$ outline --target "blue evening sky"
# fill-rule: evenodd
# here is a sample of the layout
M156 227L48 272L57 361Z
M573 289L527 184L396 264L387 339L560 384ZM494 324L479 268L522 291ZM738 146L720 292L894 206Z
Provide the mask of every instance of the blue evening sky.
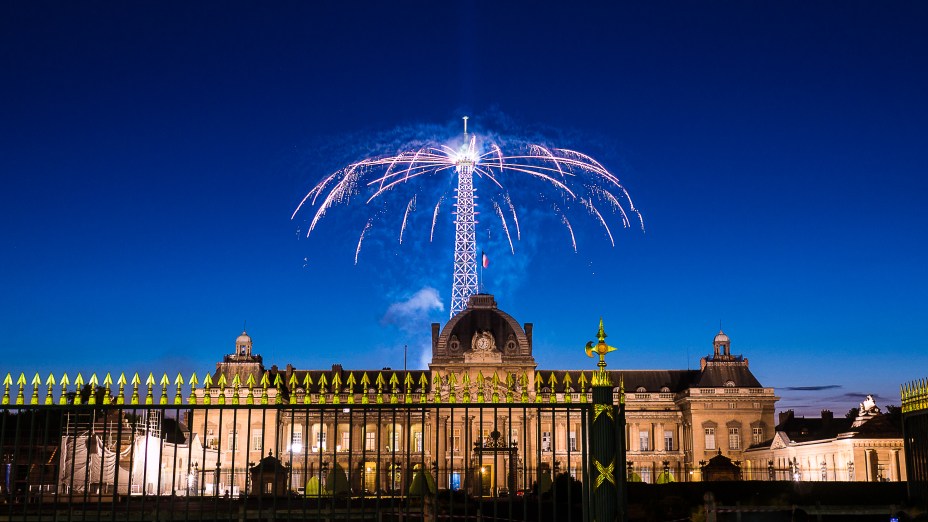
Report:
M617 230L613 249L593 221L574 221L579 250L543 206L526 210L514 256L478 224L478 238L492 260L483 284L518 321L535 323L534 352L540 368L593 368L582 349L603 316L610 342L620 348L610 368L696 368L721 324L762 383L777 388L779 406L812 415L826 407L842 414L871 392L880 405L899 403L899 384L928 375L926 243L928 170L928 4L921 2L639 2L635 3L443 2L11 2L0 4L0 329L5 343L2 372L73 372L207 372L231 348L245 321L267 366L401 368L406 344L409 367L420 367L430 342L430 321L446 322L450 297L453 230L449 213L440 217L434 242L427 243L428 227L412 227L402 247L388 234L372 237L354 265L360 217L378 213L358 200L328 216L306 240L307 213L289 218L304 194L324 175L382 148L382 139L443 129L450 134L466 113L475 132L532 136L592 154L621 178L644 215L646 230ZM395 235L398 222L377 222Z

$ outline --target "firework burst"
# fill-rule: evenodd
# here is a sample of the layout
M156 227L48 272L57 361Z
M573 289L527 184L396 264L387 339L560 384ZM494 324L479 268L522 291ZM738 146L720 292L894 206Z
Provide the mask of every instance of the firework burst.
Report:
M540 210L552 214L567 232L564 240L577 252L577 241L568 213L582 212L602 229L604 236L613 247L616 242L609 221L614 218L619 227L644 226L642 217L619 178L592 157L581 152L511 139L502 140L505 146L491 139L467 133L461 138L444 142L429 140L397 153L367 158L351 164L326 176L308 192L293 212L291 220L302 212L308 216L306 238L310 236L329 211L336 207L349 204L370 205L378 202L377 218L367 219L360 233L355 254L356 264L364 237L388 215L387 199L401 199L392 203L398 214L396 225L400 245L410 232L407 227L418 207L423 206L430 211L429 242L433 239L441 211L447 209L446 198L454 198L454 182L465 168L473 176L475 189L487 203L513 255L522 236L527 209L544 205Z

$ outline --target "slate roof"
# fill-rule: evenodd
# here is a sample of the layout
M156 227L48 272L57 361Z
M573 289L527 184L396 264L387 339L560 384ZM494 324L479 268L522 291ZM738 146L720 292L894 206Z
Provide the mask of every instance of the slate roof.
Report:
M762 386L758 380L754 376L746 364L709 363L704 370L697 372L696 379L692 382L691 387L703 387L707 388L716 387L723 387L728 380L734 382L736 387L761 388Z
M897 439L902 437L901 420L890 414L880 414L870 418L858 427L853 426L855 419L842 417L838 418L815 418L795 417L791 416L776 427L776 433L785 433L791 442L802 443L834 439L840 435L844 438L865 439ZM761 443L752 445L749 448L768 448L773 444L773 439L769 439Z

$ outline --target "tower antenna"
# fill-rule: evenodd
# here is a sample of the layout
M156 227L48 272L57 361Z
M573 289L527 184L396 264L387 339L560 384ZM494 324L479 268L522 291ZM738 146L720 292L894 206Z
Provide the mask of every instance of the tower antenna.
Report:
M468 116L463 116L464 128L464 133L465 137L466 137L468 133L467 130L467 122L469 118Z

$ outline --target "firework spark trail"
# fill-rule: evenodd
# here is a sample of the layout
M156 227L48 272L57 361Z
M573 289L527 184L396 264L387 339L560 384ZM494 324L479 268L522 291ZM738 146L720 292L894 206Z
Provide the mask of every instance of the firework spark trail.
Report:
M616 197L610 192L604 189L598 188L595 190L605 196L608 201L613 205L613 209L617 210L621 213L623 221L623 228L630 228L630 223L624 209Z
M511 201L510 197L507 192L504 196L505 201L507 204L512 214L514 223L516 228L517 236L517 240L521 240L521 233L517 214L515 209Z
M514 255L514 248L506 220L500 207L497 202L493 201L493 206L501 222L501 225L504 231L510 246L511 252Z
M367 222L360 235L357 246L354 259L354 264L357 265L359 254L365 234L371 226L373 219L374 218L370 218Z
M544 155L548 157L554 164L562 179L565 177L564 173L556 157L546 148L542 146L538 145L533 145L533 150L540 151Z
M581 198L581 202L587 207L589 211L597 217L600 223L604 228L610 240L611 245L614 247L615 245L614 239L608 225L603 217L596 207L594 206L592 202L584 198Z
M498 159L498 168L503 171L503 155L502 151L498 145L492 143L491 150L490 154L495 153Z
M575 253L577 253L577 248L576 241L572 227L565 214L561 214L562 222L567 228L570 234L571 238L572 246Z
M399 244L402 244L403 240L403 235L406 228L408 216L411 211L415 211L416 200L416 196L414 195L407 205L404 215L400 231L399 240Z
M490 180L501 190L505 190L502 184L493 175L491 171L480 169L474 169L474 171L480 175L485 177Z
M351 165L345 172L344 178L336 184L332 190L326 197L316 213L307 232L306 237L308 237L315 227L318 222L324 215L327 210L335 203L339 203L345 201L351 193L352 188L355 184L360 175L358 169ZM315 204L315 196L313 201Z
M443 202L444 196L439 198L439 199L434 208L432 221L431 226L429 242L431 243L433 239L434 231L441 203Z

